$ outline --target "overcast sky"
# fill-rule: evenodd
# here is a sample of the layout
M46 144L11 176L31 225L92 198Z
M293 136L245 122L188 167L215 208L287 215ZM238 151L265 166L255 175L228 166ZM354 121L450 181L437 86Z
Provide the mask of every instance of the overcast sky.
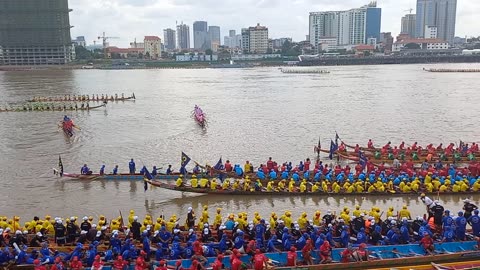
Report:
M343 10L363 6L371 0L203 0L69 0L70 6L73 10L70 17L72 26L72 37L84 35L89 45L105 30L107 36L120 37L110 41L110 45L126 46L136 38L140 42L145 35L157 35L163 39L163 28L175 28L176 21L188 24L192 35L192 25L194 21L205 20L210 25L220 26L223 44L223 36L228 35L228 30L234 29L238 32L242 28L259 24L269 27L269 38L291 37L296 41L304 40L308 32L308 13L314 11ZM408 9L413 8L415 13L416 0L378 0L378 6L382 8L382 32L391 32L395 37L400 31L400 22L403 15L409 12ZM477 16L480 16L480 0L458 0L457 13L456 36L480 36L480 30Z

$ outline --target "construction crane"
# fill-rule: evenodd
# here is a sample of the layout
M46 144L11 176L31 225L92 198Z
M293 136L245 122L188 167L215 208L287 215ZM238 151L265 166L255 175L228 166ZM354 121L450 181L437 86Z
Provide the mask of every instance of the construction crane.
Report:
M107 58L107 40L112 39L117 39L120 37L109 37L105 35L105 33L104 31L102 36L98 36L98 40L102 40L103 42L103 48L104 54L104 58Z
M409 11L410 15L412 13L413 9L414 8L409 8L411 9L404 10L404 12Z

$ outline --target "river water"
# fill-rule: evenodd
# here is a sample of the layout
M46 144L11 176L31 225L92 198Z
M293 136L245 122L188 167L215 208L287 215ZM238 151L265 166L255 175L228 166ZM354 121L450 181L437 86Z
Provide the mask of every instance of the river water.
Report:
M218 207L222 207L224 212L257 211L266 217L272 211L292 210L295 218L304 210L311 216L317 208L323 212L329 209L337 211L343 207L359 204L364 208L408 205L414 215L422 215L424 210L417 197L366 197L356 196L332 198L324 197L293 197L207 196L168 191L157 188L144 191L142 182L99 181L87 182L60 179L54 176L51 168L56 167L60 153L66 172L78 172L85 162L96 172L104 163L109 173L117 163L123 173L127 171L129 158L135 158L138 168L144 164L150 168L155 165L165 168L169 163L178 170L182 151L201 164L215 164L220 157L242 165L247 159L256 165L266 162L269 156L279 162L290 161L296 163L308 157L314 158L313 147L321 136L323 148L328 146L336 131L345 142L365 144L369 138L382 145L391 140L395 145L404 139L408 145L416 141L421 145L463 141L470 142L479 140L478 122L480 98L478 73L429 73L421 70L427 65L327 67L331 74L283 74L276 68L239 69L167 70L65 70L0 72L0 105L18 103L35 96L46 96L72 94L135 94L138 100L108 104L106 109L68 113L81 128L72 139L67 139L57 127L57 122L64 116L63 112L30 112L0 113L0 216L20 215L24 221L36 215L68 216L98 215L117 216L120 209L124 213L134 208L139 216L149 213L155 216L175 214L185 217L189 205L200 211L202 204L209 204L211 213ZM195 104L200 105L206 113L209 121L206 131L198 127L190 115ZM441 196L440 200L453 211L461 209L463 196ZM478 65L448 64L440 67L453 68L478 68Z

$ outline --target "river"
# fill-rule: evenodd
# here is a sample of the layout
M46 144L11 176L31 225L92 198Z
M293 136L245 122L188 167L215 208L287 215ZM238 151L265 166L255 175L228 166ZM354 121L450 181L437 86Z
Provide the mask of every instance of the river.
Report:
M303 210L311 217L317 208L324 213L330 209L338 212L343 206L369 208L373 205L382 207L393 206L397 209L406 203L414 215L422 215L424 210L417 197L371 197L353 196L341 198L313 197L296 197L207 196L168 191L157 188L144 191L142 182L93 181L87 182L59 179L51 173L61 155L66 172L79 172L84 162L97 172L103 163L109 173L117 163L123 172L127 171L129 158L135 158L138 167L145 165L150 168L154 165L165 168L170 163L178 171L182 151L201 164L215 164L219 158L241 164L248 160L255 165L266 162L269 156L278 162L290 161L296 163L308 157L314 158L313 147L321 136L322 147L328 147L337 130L343 141L365 145L370 137L379 145L391 140L396 146L404 139L408 145L416 141L421 145L463 141L470 142L479 140L478 125L480 97L478 73L431 73L422 71L422 67L467 68L478 68L478 65L460 64L441 65L403 65L327 67L331 74L283 74L276 68L234 69L165 70L57 70L0 72L0 107L10 102L19 104L33 96L47 96L71 94L96 94L135 93L137 100L110 104L104 109L68 113L81 128L72 139L67 139L57 126L64 114L60 112L30 112L0 113L0 216L20 215L24 222L35 215L70 216L96 215L103 214L110 218L134 208L139 216L149 213L156 217L162 213L168 216L175 213L183 219L190 205L199 212L203 204L209 204L212 218L215 209L220 206L225 213L245 211L251 214L256 211L267 217L272 210L281 213L289 208L296 219ZM200 105L207 114L209 128L202 130L190 116L195 104ZM454 213L461 208L463 196L441 196L440 200Z

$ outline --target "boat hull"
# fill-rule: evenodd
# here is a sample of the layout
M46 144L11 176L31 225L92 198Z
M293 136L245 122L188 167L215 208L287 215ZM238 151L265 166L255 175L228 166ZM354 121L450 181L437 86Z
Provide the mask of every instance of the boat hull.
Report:
M422 193L433 196L437 195L437 192L414 192L404 193L396 191L374 192L364 192L360 193L356 192L351 193L341 192L337 193L331 192L325 192L321 190L314 192L309 191L305 192L300 192L297 188L295 192L283 191L268 191L264 188L260 191L249 191L217 188L219 189L203 188L194 188L190 186L177 187L175 184L154 180L144 180L148 183L153 186L173 191L215 195L238 195L261 196L314 196L337 197L335 196L344 197L349 195L354 196L391 196L393 193L396 196L418 196ZM478 192L468 191L466 192L459 192L455 193L451 192L443 192L442 195L451 194L478 194ZM261 184L265 186L265 183Z

